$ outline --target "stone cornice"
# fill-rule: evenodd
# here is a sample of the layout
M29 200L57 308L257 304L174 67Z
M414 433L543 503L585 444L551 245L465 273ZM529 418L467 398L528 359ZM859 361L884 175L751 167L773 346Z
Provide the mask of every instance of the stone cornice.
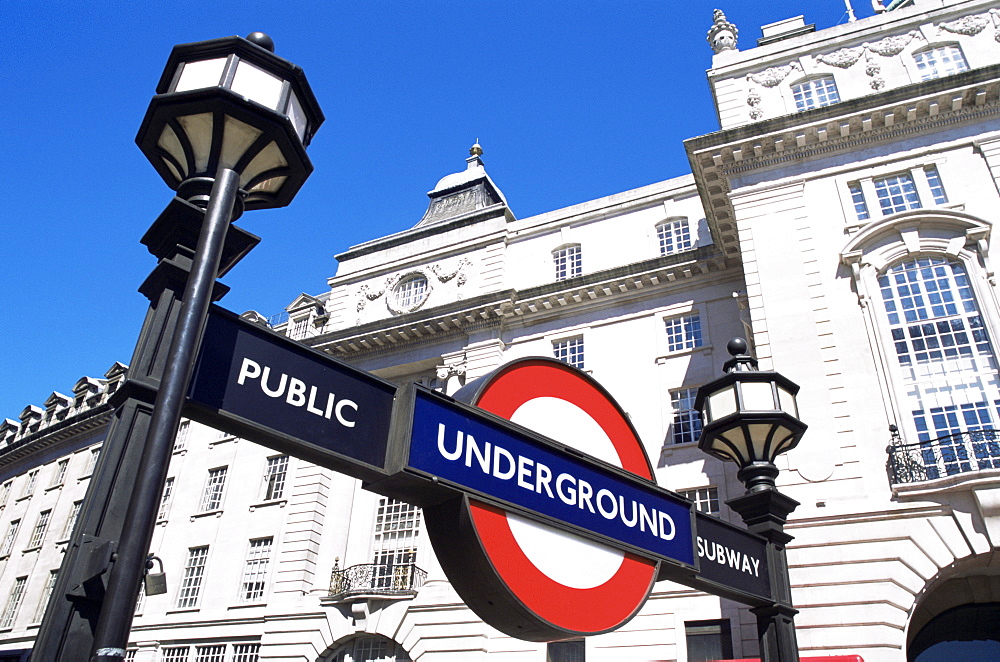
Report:
M506 324L515 320L524 323L536 316L543 316L553 311L568 310L578 306L611 303L620 303L622 299L680 287L689 287L692 282L726 270L727 262L715 246L706 246L694 250L520 290L504 290L396 317L336 331L304 340L306 344L337 357L373 355L396 350L416 342L426 342Z
M79 436L84 433L99 429L108 425L112 417L113 409L110 404L104 403L52 425L18 439L13 443L0 450L0 468L6 467L34 454L42 449Z
M1000 64L895 89L885 92L689 139L685 144L713 236L728 257L739 257L734 213L729 197L732 178L821 157L854 152L880 142L889 142L942 130L959 123L980 122L1000 115Z

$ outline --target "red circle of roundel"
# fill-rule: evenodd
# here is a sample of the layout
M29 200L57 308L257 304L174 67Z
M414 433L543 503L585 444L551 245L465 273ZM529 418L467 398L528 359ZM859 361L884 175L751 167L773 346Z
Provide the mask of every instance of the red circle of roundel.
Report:
M537 568L527 557L515 539L503 510L470 499L470 514L483 548L501 579L525 606L543 620L562 630L579 633L594 634L615 629L633 616L643 604L652 588L657 572L657 563L626 552L619 570L603 584L585 589L571 588L553 580ZM473 404L508 420L523 403L541 397L556 397L567 401L583 410L604 430L617 452L624 470L652 480L652 470L640 441L624 414L606 391L583 373L553 359L525 359L510 364L495 373L479 389Z

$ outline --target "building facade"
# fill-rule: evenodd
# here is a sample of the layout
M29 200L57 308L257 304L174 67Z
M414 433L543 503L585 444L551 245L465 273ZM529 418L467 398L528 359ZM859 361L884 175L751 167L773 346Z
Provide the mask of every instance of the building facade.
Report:
M992 225L1000 215L1000 8L980 0L897 1L873 17L816 32L799 18L765 27L756 47L740 49L737 29L718 11L708 37L715 56L708 76L721 131L685 141L692 174L519 220L474 145L463 169L438 181L426 211L411 229L347 249L324 290L296 297L275 330L394 382L418 382L448 393L518 357L554 356L589 372L622 404L636 427L661 484L730 521L740 522L724 503L743 492L734 470L697 449L700 421L693 407L696 388L720 375L730 337L747 336L763 368L775 368L802 386L799 416L811 426L800 446L780 459L779 489L800 502L787 527L795 537L788 550L799 647L804 655L858 655L869 662L911 659L937 641L981 635L972 624L1000 617L1000 438L1000 383L996 354L1000 315L990 251ZM756 619L739 604L662 581L637 616L617 631L584 639L541 645L513 639L483 624L453 591L436 560L416 508L365 491L357 481L187 420L178 433L151 551L162 562L168 592L139 599L128 654L136 662L193 662L445 660L692 660L756 656ZM117 363L100 379L86 378L0 427L0 660L22 659L29 649L111 415L107 399L128 375Z

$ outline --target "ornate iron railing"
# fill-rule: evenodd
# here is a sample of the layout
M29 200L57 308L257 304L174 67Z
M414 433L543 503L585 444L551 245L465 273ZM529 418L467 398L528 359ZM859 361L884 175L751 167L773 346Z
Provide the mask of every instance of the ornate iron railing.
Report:
M386 563L357 564L341 570L336 563L331 574L330 598L334 599L361 594L396 596L413 595L424 583L428 573L411 563L390 564Z
M959 474L1000 468L1000 430L985 429L974 431L968 431L940 437L931 441L903 444L897 433L893 433L893 442L887 449L888 456L887 471L891 484L917 483Z

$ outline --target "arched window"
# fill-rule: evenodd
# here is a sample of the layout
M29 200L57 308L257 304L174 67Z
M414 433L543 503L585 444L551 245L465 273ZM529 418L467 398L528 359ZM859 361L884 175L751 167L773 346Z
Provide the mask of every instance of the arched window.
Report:
M991 267L988 256L988 225L969 215L957 212L905 211L886 221L871 223L856 234L841 257L851 267L859 299L870 317L873 339L881 348L889 418L902 435L893 441L889 467L891 484L916 483L962 473L1000 467L1000 377L993 339L1000 331L996 298L990 292Z
M826 106L840 101L839 95L835 81L832 76L823 76L823 77L807 79L793 84L791 88L797 111L801 111Z
M555 270L555 280L560 281L577 276L582 275L582 250L580 244L568 244L558 248L552 253Z
M675 217L666 219L656 225L658 243L661 255L669 255L691 249L693 244L690 225L687 217Z
M969 68L960 47L956 44L945 44L926 48L913 53L918 72L922 81L929 80L968 70Z
M331 649L334 649L321 658L325 662L410 662L411 658L401 646L394 641L385 637L377 635L356 635L340 642Z

